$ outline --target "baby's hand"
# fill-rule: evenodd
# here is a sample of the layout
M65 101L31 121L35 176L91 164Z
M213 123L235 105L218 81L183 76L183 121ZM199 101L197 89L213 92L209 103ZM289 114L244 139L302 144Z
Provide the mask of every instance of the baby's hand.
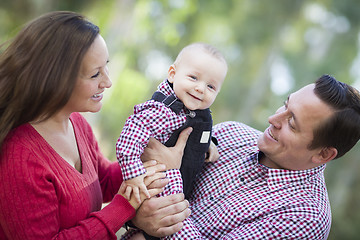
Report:
M148 161L143 164L146 170L146 174L140 176L137 180L143 178L142 182L136 185L129 181L123 181L119 189L118 193L128 200L131 205L137 210L144 200L151 197L155 196L164 191L164 187L167 182L161 181L167 175L161 171L165 171L165 165L159 164L155 161ZM135 195L133 189L138 189L138 199L136 199ZM150 189L145 188L146 192L139 186L143 184Z
M218 160L220 156L216 145L211 141L210 144L208 151L206 154L205 162L214 162Z
M144 182L144 178L146 175L147 174L142 174L144 175L141 175L131 179L125 181L126 187L125 196L129 201L131 197L130 195L133 194L136 200L139 204L141 203L140 192L143 192L147 198L150 198L151 197Z

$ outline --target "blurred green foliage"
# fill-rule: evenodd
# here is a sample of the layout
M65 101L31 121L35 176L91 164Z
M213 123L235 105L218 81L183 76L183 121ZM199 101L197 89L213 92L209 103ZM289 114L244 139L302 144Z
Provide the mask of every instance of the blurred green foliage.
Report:
M132 113L133 106L150 98L158 83L166 78L168 67L174 60L178 52L187 44L200 41L210 43L222 51L229 63L229 71L221 91L212 107L214 123L230 120L242 121L263 131L267 126L267 119L284 101L289 93L315 80L323 74L331 74L341 81L351 84L359 89L360 85L360 2L356 0L222 0L99 0L0 0L0 43L8 40L29 20L45 12L56 10L68 10L81 12L101 28L101 33L107 42L110 54L109 68L114 86L105 92L104 105L99 114L85 114L93 126L103 151L110 159L115 160L115 143L127 117ZM360 234L360 181L359 144L345 156L327 165L326 176L333 216L332 227L329 239L358 239Z

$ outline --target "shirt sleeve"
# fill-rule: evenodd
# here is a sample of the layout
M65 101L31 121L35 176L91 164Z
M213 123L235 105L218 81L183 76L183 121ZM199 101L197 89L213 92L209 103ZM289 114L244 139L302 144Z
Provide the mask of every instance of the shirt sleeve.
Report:
M163 192L158 195L160 196L167 196L172 194L183 193L183 184L180 170L178 169L171 169L166 171L166 176L169 180L169 182L165 187Z
M274 217L249 223L244 224L222 237L221 239L228 239L226 240L235 239L280 239L327 239L327 234L323 227L323 223L318 220L320 219L312 219L301 214L300 215L294 214L282 214Z
M239 227L234 228L231 232L225 233L216 239L226 240L239 239L249 240L286 239L327 239L328 235L322 230L323 224L317 219L310 219L303 216L290 215L284 214L286 215L281 215L270 218L248 223L239 224ZM170 236L161 239L214 239L210 234L202 234L196 226L190 216L184 222L184 227L178 232ZM217 230L221 232L221 229Z
M158 138L160 136L165 135L170 133L180 126L172 121L174 113L167 107L160 103L152 101L149 101L145 103L135 106L135 113L128 118L116 144L116 154L122 170L124 180L127 180L136 177L145 173L145 170L140 157L149 141L150 137Z

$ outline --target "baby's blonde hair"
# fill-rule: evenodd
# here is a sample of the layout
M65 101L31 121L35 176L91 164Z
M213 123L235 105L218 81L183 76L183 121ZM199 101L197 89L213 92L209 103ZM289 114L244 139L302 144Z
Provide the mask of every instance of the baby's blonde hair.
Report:
M186 46L181 50L176 59L174 63L176 65L180 62L183 54L188 51L192 49L197 48L201 49L208 53L210 55L222 61L227 65L226 61L223 55L218 49L213 46L209 44L200 42L196 42Z

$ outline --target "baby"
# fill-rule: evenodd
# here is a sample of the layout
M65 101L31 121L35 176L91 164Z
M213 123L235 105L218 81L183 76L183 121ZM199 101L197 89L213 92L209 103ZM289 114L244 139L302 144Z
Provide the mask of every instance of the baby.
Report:
M184 47L168 70L168 78L160 84L151 99L134 107L134 114L128 118L116 144L116 154L122 170L124 180L128 187L128 199L133 193L140 202L140 190L150 197L143 181L146 174L140 157L152 136L167 146L174 146L181 131L189 126L193 128L186 145L180 170L182 177L184 194L188 199L191 194L195 177L201 170L211 142L212 119L209 108L212 104L220 90L227 73L227 64L221 53L211 45L200 43L195 43ZM174 194L171 190L164 191L163 195Z

